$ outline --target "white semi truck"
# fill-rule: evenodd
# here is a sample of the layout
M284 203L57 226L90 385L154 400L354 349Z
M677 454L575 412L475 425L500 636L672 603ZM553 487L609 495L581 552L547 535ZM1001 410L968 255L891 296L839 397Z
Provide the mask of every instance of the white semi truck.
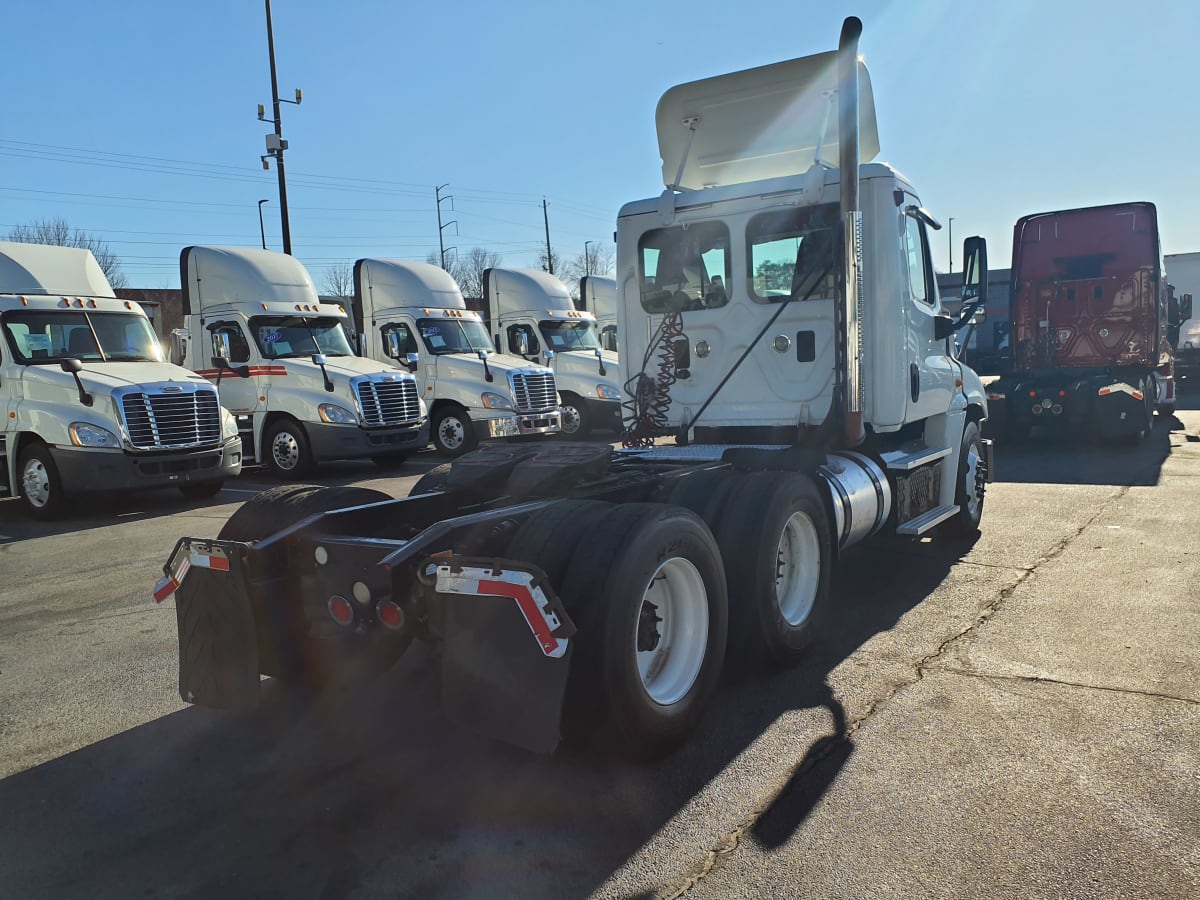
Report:
M617 308L617 294L615 278L604 276L586 275L580 279L579 291L584 308L595 317L601 345L604 349L616 352L618 348Z
M480 440L552 434L560 430L562 417L553 370L515 357L494 353L487 329L478 313L468 310L455 279L442 269L426 263L384 259L359 259L354 265L354 315L362 355L381 363L403 366L416 375L420 392L430 410L432 443L442 454L453 457L473 449Z
M981 380L952 354L952 338L986 299L986 252L980 238L965 241L965 307L956 319L940 309L927 232L936 225L909 181L888 165L859 163L878 152L870 85L856 49L861 23L846 19L840 50L682 85L666 91L657 110L666 192L625 206L617 221L622 383L631 387L626 451L595 444L487 445L422 478L407 499L336 488L304 495L264 494L241 507L216 538L182 538L166 565L155 597L176 596L181 638L181 693L192 703L236 708L257 703L261 673L318 680L361 657L385 664L418 637L441 655L443 705L451 717L480 732L547 752L565 736L605 742L623 753L664 754L687 738L710 702L727 655L745 665L790 666L819 635L827 616L836 611L833 561L876 533L970 537L980 526L991 465L990 445L979 434L988 410Z
M117 298L90 250L20 243L0 243L0 429L0 495L19 495L31 516L48 519L60 514L69 497L78 493L176 486L188 497L209 497L240 472L242 449L233 417L220 406L217 392L205 379L168 362L141 305Z
M409 453L429 445L429 415L411 374L356 356L342 326L348 315L340 304L321 303L304 266L289 255L259 249L192 246L181 252L181 276L185 327L173 334L173 358L216 383L225 406L235 413L248 460L263 464L285 480L303 477L319 462L337 459L370 458L382 465L401 462Z
M617 382L619 361L615 353L602 349L594 313L577 310L565 286L554 276L536 269L492 268L484 272L484 291L494 343L498 350L522 357L535 356L544 349L555 353L552 361L563 409L563 434L576 438L585 438L595 428L619 429L621 424L621 396Z
M1192 317L1189 298L1185 315L1176 314L1174 328L1178 330L1178 335L1172 335L1175 350L1174 363L1175 380L1180 388L1194 391L1200 374L1200 316ZM1182 303L1185 297L1200 296L1200 252L1165 255L1164 260L1166 277L1173 286L1177 303Z

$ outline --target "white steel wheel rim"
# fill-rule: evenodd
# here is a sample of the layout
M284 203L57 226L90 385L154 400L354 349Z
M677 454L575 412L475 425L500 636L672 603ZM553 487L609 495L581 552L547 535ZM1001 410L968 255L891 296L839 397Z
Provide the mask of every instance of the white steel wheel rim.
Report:
M962 489L966 498L966 508L972 520L979 517L982 504L977 483L978 465L981 459L978 449L978 444L973 441L967 453L966 468Z
M681 557L673 557L660 564L648 582L634 622L634 642L639 679L648 696L658 705L669 706L680 701L693 686L703 666L708 644L709 618L707 591L701 573L691 561ZM653 627L659 638L653 649L637 650L641 630L646 627L642 619L654 617L661 619Z
M453 416L444 417L438 427L438 433L444 447L451 450L458 449L465 442L465 427L459 419Z
M562 406L562 432L570 434L576 433L579 429L581 424L581 415L578 409L571 405L566 404Z
M821 557L818 531L812 519L807 513L798 511L792 514L783 527L777 549L775 590L777 602L782 616L790 626L799 627L810 617L816 600L821 574Z
M299 463L300 450L297 439L287 431L281 431L276 434L272 441L271 450L274 461L280 470L289 471Z
M43 508L49 502L51 490L49 480L49 474L43 462L39 459L34 458L27 461L22 473L22 483L25 496L30 504L38 508Z

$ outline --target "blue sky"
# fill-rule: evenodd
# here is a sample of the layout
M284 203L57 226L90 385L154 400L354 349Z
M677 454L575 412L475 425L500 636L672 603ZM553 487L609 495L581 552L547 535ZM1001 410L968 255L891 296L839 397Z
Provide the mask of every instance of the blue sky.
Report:
M1190 165L1200 141L1199 70L1189 45L1200 32L1200 6L1191 2L1028 0L994 2L866 0L852 5L786 2L410 3L385 0L273 0L280 95L303 88L304 103L283 108L294 251L321 284L326 266L364 256L422 257L438 245L433 186L449 183L459 235L447 230L448 245L494 248L508 265L534 265L544 238L540 200L548 199L552 242L563 257L578 255L586 240L610 241L617 209L625 202L662 191L653 116L659 94L675 83L834 48L843 15L856 14L865 22L861 48L872 74L883 157L913 180L927 206L944 221L954 216L955 260L968 233L988 237L993 268L1007 266L1013 222L1029 212L1138 199L1158 204L1165 253L1200 251L1200 182ZM34 219L59 216L106 239L119 252L131 287L177 287L179 248L192 243L258 244L257 199L266 198L267 245L280 249L276 177L258 162L269 126L256 120L256 104L270 102L264 11L261 0L207 0L203 2L44 0L2 6L6 87L0 95L0 232ZM938 266L946 268L946 231L935 237Z

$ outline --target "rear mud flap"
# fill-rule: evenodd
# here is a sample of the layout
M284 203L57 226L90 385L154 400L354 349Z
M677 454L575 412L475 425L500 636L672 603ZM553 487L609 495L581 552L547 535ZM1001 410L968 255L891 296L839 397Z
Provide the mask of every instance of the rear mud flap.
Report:
M1130 436L1150 427L1145 401L1123 390L1114 390L1096 397L1094 404L1096 427L1103 438L1112 439Z
M260 698L260 677L255 625L246 589L241 556L235 550L212 543L183 539L166 568L176 570L182 553L193 559L222 560L218 566L189 565L175 590L179 643L180 696L186 702L217 709L242 710L257 706Z
M495 560L454 560L439 567L437 588L446 613L442 663L442 701L447 716L457 723L485 735L541 753L554 752L560 740L560 726L572 648L574 628L554 593L543 584L544 576L537 568L513 561Z

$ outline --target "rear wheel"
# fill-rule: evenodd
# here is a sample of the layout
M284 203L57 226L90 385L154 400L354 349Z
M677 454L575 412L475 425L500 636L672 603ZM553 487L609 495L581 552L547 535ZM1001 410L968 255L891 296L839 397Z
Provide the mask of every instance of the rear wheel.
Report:
M28 513L35 519L50 520L61 514L66 505L66 497L57 468L48 448L42 443L28 443L19 455L17 471L21 497Z
M443 463L436 466L421 476L409 491L408 496L412 497L420 494L444 491L452 467L451 463Z
M561 596L577 627L563 723L570 738L599 737L618 752L642 758L658 757L676 748L694 730L716 688L724 652L728 614L725 578L717 546L705 524L691 511L659 504L622 504L595 522L589 533L595 536L578 544L566 572Z
M701 517L715 536L721 519L721 514L735 486L742 477L741 473L726 469L724 470L698 472L686 475L679 479L672 490L668 502L691 510Z
M822 496L813 479L802 475L761 472L745 475L722 513L719 537L730 593L730 653L744 664L762 661L772 666L794 666L814 639L827 610L830 588L832 545L829 522Z

